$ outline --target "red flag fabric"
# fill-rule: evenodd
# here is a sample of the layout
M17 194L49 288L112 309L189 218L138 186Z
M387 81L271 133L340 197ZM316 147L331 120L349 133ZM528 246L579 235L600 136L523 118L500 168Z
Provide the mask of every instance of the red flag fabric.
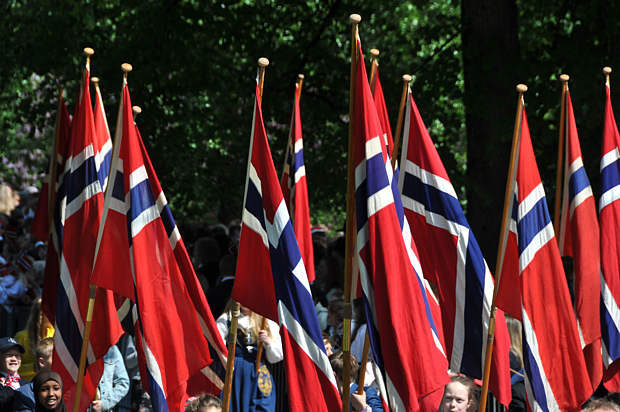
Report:
M340 411L342 407L334 375L327 356L302 257L298 246L272 159L264 126L260 104L255 103L243 218L237 268L232 298L253 311L279 323L284 355L290 409L296 411ZM256 87L256 97L260 93Z
M102 189L104 193L106 191L112 153L112 142L104 107L101 92L98 83L95 83L95 101L94 114L95 136L94 146L97 152L96 163L97 171Z
M380 123L382 128L388 149L388 156L393 157L394 144L386 105L384 96L379 76L379 67L377 66L375 70L375 80L374 80L372 93Z
M423 274L438 287L445 343L451 370L478 379L482 379L494 287L494 282L475 237L470 228L451 182L412 96L408 93L399 184L406 216L410 225L413 238L418 246ZM509 357L510 341L503 312L499 309L497 313L491 373L489 388L499 402L507 407L511 402L510 365Z
M293 223L295 234L306 269L309 282L313 282L315 278L315 268L310 218L306 171L303 153L303 143L299 101L301 91L297 84L294 102L294 108L284 170L282 175L281 184L282 192Z
M449 382L447 361L438 337L427 298L415 243L404 215L401 199L388 155L383 131L369 87L361 49L359 44L355 98L355 155L357 243L359 269L367 315L371 347L393 410L405 411L416 411L429 402L437 406L441 398L443 386Z
M606 85L606 102L603 137L600 167L600 192L599 203L601 262L601 330L603 345L603 361L606 368L604 375L604 384L607 389L615 392L620 391L620 377L618 373L620 369L620 311L618 303L620 299L620 246L620 137L614 116L611 102L609 81Z
M163 192L133 120L131 102L128 88L125 83L123 89L121 120L122 128L115 173L110 175L111 192L106 196L105 223L100 242L93 277L93 284L113 290L135 302L135 332L141 374L144 386L148 388L155 411L183 410L185 399L196 390L196 382L201 382L202 390L217 394L222 386L223 376L222 369L226 352L191 265ZM213 364L211 354L216 358L217 371L207 367ZM209 341L207 334L214 340Z
M574 307L581 341L592 387L597 388L601 381L603 373L603 363L601 355L601 338L600 307L601 303L600 274L600 252L599 229L594 196L583 163L570 92L566 91L566 126L564 188L560 227L559 246L561 255L574 257Z
M526 376L525 383L530 410L557 411L580 411L582 405L593 393L584 359L557 243L547 207L545 194L536 163L524 108L520 114L521 124L518 136L518 153L515 161L516 171L510 171L515 195L508 208L517 220L510 224L516 226L516 236L508 238L508 242L517 241L511 250L517 250L517 256L511 256L511 262L518 262L517 268L509 268L504 261L499 279L500 290L518 282L520 289L522 310L524 363ZM496 303L499 308L505 309L498 295ZM499 256L508 256L506 246ZM514 299L517 295L513 289L510 296ZM518 280L509 280L516 273Z
M57 195L54 220L54 248L58 254L59 268L52 268L59 272L55 312L55 328L53 358L53 368L63 379L68 408L73 407L80 360L84 329L89 304L90 282L97 235L103 204L103 196L96 171L94 141L94 124L88 82L84 82L77 115L73 124L71 136L64 154L65 166ZM103 371L103 357L123 334L115 309L112 292L97 289L92 321L95 326L91 330L87 360L87 368L80 400L80 410L85 409L93 399ZM88 66L85 72L88 79Z

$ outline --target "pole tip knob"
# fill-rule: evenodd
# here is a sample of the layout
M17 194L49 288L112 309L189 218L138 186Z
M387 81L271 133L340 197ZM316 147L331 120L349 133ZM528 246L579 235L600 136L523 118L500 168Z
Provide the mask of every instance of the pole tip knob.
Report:
M523 93L527 92L528 88L527 85L523 84L518 84L516 88L519 93Z
M94 54L94 50L92 48L88 47L85 47L83 51L86 56L89 57L93 55Z
M408 83L411 82L412 78L413 77L408 74L406 74L402 76L403 81Z
M263 57L262 57L258 59L258 65L261 67L267 67L269 64L269 60L267 58Z
M605 75L609 75L612 71L611 67L607 67L609 66L603 68L603 72Z
M126 73L131 72L132 70L132 65L128 63L123 63L121 66L122 71Z
M350 18L351 23L355 24L359 24L359 23L361 20L361 16L358 14L352 14L351 13Z
M133 110L134 115L140 114L142 111L142 109L138 106L136 105L132 107L132 112Z
M378 49L374 48L370 50L370 54L375 57L379 56L380 52Z
M304 74L298 74L297 78L301 80L303 80L305 78Z
M560 80L563 82L568 82L570 78L570 76L566 74L562 74L560 77Z
M91 81L96 84L99 82L99 78L97 77L93 77L92 76Z

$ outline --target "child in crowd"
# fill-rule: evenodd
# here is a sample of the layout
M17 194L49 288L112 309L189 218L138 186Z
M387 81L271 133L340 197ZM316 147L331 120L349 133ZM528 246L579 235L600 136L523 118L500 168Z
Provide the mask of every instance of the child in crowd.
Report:
M206 394L202 394L197 397L188 399L188 404L185 409L185 412L222 412L222 403L220 399L211 395Z
M40 340L37 344L35 351L35 355L34 372L38 374L40 372L52 369L52 355L54 343L52 337L48 337ZM35 398L33 386L33 382L22 386L14 392L14 412L35 412Z
M474 383L471 379L461 375L451 377L451 381L445 387L441 405L441 412L457 412L476 411L477 409L476 393L477 389Z
M383 412L383 404L378 394L374 388L365 386L363 394L357 394L358 386L356 381L359 370L359 364L353 355L349 355L350 369L350 374L349 391L351 395L351 411L374 412ZM330 356L330 362L336 378L338 388L341 395L345 389L343 381L344 362L343 351Z
M10 337L0 338L0 412L9 412L13 411L14 394L17 389L30 382L19 376L18 371L21 364L21 355L25 352L25 348L14 339Z

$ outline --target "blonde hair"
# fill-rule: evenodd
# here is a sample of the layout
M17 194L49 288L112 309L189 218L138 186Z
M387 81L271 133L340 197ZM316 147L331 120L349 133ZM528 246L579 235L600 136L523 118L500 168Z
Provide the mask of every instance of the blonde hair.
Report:
M518 360L522 369L524 365L523 362L522 337L522 327L521 322L509 315L505 314L506 323L508 328L511 344L510 352L514 354Z
M28 331L29 339L29 344L32 354L36 353L37 348L40 338L40 332L42 319L41 314L41 297L37 297L33 302L30 313L29 317L26 324L26 330Z
M258 336L262 322L263 317L256 313L252 311L250 317L250 321L252 331ZM225 311L228 315L228 319L232 320L232 314L234 307L234 302L231 298L226 307ZM272 332L268 322L265 322L266 327L265 328L271 340L275 339L274 333Z
M16 207L13 191L10 186L2 184L4 185L0 185L0 213L10 216L11 213Z

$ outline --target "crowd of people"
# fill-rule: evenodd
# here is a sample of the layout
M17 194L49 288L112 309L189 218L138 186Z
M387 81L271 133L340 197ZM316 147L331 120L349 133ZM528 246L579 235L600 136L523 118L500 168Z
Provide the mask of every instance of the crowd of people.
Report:
M63 382L58 374L52 371L54 328L41 311L41 298L47 249L45 243L29 234L39 196L37 189L31 186L19 192L0 184L0 304L5 312L12 313L16 306L30 307L30 313L24 329L9 337L0 338L0 412L11 411L65 411ZM371 354L365 367L360 369L367 326L362 301L354 300L350 359L345 359L342 351L344 311L344 282L345 240L342 234L331 236L325 226L312 227L316 279L311 284L311 290L327 353L341 394L345 391L343 373L345 361L350 363L351 379L348 383L352 410L368 412L388 410L375 377L375 366ZM239 219L223 224L180 224L179 228L187 246L195 271L223 340L228 344L233 305L231 298L234 283L241 227ZM259 315L242 306L236 338L235 365L231 398L231 411L276 411L275 387L272 375L272 365L284 359L278 324L269 320L264 325ZM141 385L135 343L131 337L125 336L104 358L105 369L95 398L90 407L93 412L111 411L131 389L131 411L144 411L150 408L148 397ZM446 412L476 412L479 388L470 378L452 373L451 382L446 386L439 410ZM520 322L507 316L507 321L511 338L511 361L513 397L509 412L526 411ZM185 410L189 412L212 412L221 410L221 399L211 393L189 399ZM620 412L615 393L590 401L583 410ZM358 394L358 373L364 369L364 391ZM261 363L256 367L259 342L263 348Z

